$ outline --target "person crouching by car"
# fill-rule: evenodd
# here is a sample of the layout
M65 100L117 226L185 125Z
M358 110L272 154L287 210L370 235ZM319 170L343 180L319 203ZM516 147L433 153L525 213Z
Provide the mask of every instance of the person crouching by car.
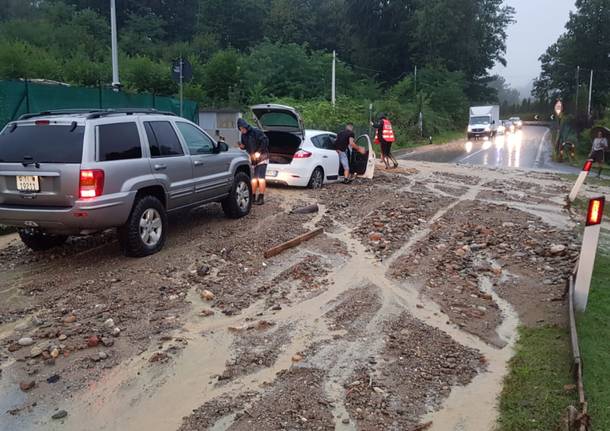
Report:
M268 138L262 131L249 125L244 119L240 118L237 123L241 136L241 140L239 144L240 148L248 153L253 167L252 184L252 192L255 199L253 203L257 205L264 205L264 196L266 189L266 172L269 161Z
M344 183L349 183L353 180L350 175L348 149L352 149L364 155L365 151L364 148L359 147L355 142L355 135L353 131L353 123L348 123L343 131L339 132L335 141L335 148L339 156L339 160L344 170Z

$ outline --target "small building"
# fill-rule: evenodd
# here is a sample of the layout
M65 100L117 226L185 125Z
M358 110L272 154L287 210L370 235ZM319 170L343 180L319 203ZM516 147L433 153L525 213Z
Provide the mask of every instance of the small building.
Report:
M209 135L216 139L216 131L219 131L220 135L224 137L227 144L234 146L239 140L239 132L237 129L237 120L243 116L237 109L204 109L199 111L199 126L205 130Z

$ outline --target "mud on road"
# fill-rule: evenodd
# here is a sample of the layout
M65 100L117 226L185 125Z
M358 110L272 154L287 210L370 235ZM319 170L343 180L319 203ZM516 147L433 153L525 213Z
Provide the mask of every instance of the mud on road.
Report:
M358 180L349 186L338 184L319 190L270 189L268 202L243 220L225 220L219 206L207 206L172 220L167 246L161 253L144 259L126 259L120 255L113 232L73 240L58 249L43 253L30 252L13 237L4 237L0 251L0 430L112 430L117 429L202 430L326 430L493 429L496 400L515 339L517 325L564 324L563 280L577 256L572 220L561 210L566 185L553 175L478 169L402 161L398 170L378 173L373 181ZM326 233L269 260L262 257L266 249L317 227L323 227ZM317 202L319 213L295 214L293 208Z

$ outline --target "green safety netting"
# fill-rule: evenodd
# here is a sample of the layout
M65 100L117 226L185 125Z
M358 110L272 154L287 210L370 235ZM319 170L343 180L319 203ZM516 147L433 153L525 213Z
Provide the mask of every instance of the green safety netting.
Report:
M124 92L116 92L111 89L101 87L97 88L69 86L60 84L43 84L24 81L0 81L0 129L7 123L26 113L33 113L57 109L74 109L87 108L96 109L129 108L154 108L161 111L169 111L180 114L180 103L178 99L145 93L137 94L132 94ZM183 117L198 124L199 116L197 103L189 100L183 100Z

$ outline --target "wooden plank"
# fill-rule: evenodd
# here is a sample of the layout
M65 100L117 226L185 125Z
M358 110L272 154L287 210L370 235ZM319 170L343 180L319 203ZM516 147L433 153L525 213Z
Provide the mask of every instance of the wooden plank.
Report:
M269 249L264 253L264 258L269 258L277 255L306 241L311 239L320 234L323 233L323 228L319 228L314 230L298 236L290 240Z

